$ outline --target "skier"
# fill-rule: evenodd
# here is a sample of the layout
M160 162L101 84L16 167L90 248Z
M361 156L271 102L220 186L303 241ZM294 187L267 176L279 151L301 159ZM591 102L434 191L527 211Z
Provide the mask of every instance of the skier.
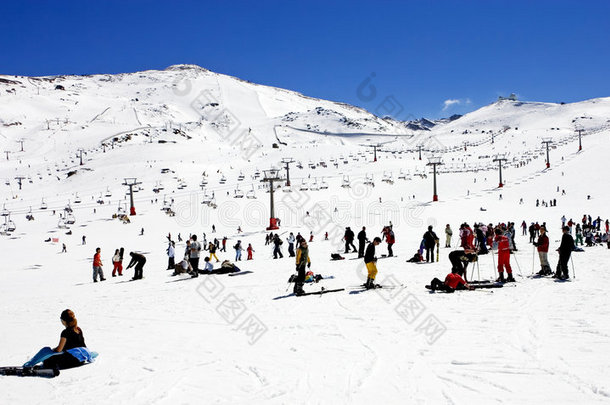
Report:
M295 239L294 235L291 231L288 238L287 237L288 247L289 257L295 257L295 253L294 249Z
M546 233L546 229L543 225L540 228L540 235L537 240L534 244L537 248L538 253L540 261L541 269L537 274L541 276L551 275L552 271L548 261L548 257L549 239Z
M374 283L377 272L378 272L376 266L377 259L375 256L375 247L381 243L381 239L379 237L375 237L373 241L368 245L365 253L364 260L367 270L368 275L367 280L364 286L367 289L371 289L376 287Z
M193 276L196 277L198 276L199 265L201 246L197 239L197 235L193 234L191 237L190 245L189 243L188 248L189 261L193 269Z
M582 229L580 225L581 224L576 224L575 233L576 237L575 244L577 247L580 242L581 247L583 244L583 236Z
M345 233L343 238L345 242L345 252L343 253L350 253L350 245L354 252L358 251L357 250L353 243L354 237L355 236L353 231L352 231L350 227L346 227Z
M86 243L86 237L84 234L82 237L82 245L85 245Z
M219 250L222 252L226 252L226 246L227 238L225 235L222 240L222 248Z
M313 240L314 236L312 231L310 231L310 235L309 242L313 242Z
M430 290L435 291L437 290L442 291L449 293L452 293L456 290L463 290L467 289L471 290L475 288L471 286L455 271L453 271L447 275L443 283L437 278L433 279L430 284Z
M529 241L530 243L534 243L535 241L536 232L536 228L533 221L529 227L530 240Z
M465 281L467 278L467 268L469 263L478 261L477 251L473 250L456 250L449 253L448 257L452 265L452 272L464 277Z
M294 294L298 296L304 294L303 287L306 272L304 267L311 268L311 261L308 252L308 246L306 241L302 240L299 248L296 253L296 265L297 277L295 281L294 291L293 289Z
M168 256L168 266L166 270L173 270L175 267L175 245L173 241L170 241L168 247L166 251ZM113 277L114 275L114 270L113 272ZM118 254L118 249L117 252Z
M438 241L439 240L437 236L433 231L433 227L430 225L427 232L423 236L426 253L426 262L434 262L434 248Z
M451 246L451 239L453 233L449 223L448 225L447 223L445 230L446 238L446 242L445 246L446 248L450 248Z
M283 243L283 242L279 236L279 234L275 234L272 239L273 244L274 246L273 253L274 259L277 259L279 254L279 258L283 258L283 255L280 249L280 247Z
M217 263L219 260L216 254L217 247L216 246L213 242L210 242L208 247L209 253L209 259L207 260L211 261L212 258L215 258Z
M527 225L525 220L523 220L521 225L522 231L522 236L525 236L527 233Z
M46 347L42 349L30 360L23 365L24 368L30 368L36 366L38 363L43 362L42 368L49 369L67 369L77 367L94 360L94 355L88 350L86 346L82 329L78 327L77 320L73 311L68 308L61 313L60 318L62 325L66 328L61 332L59 344L54 348Z
M122 276L122 268L119 267L120 259L120 253L119 249L116 249L112 259L113 266L112 277L116 277L117 270L119 276Z
M358 258L364 258L365 244L367 240L366 233L366 228L363 226L361 231L358 233L357 238L359 242L358 254Z
M247 249L246 249L248 254L247 256L247 260L253 260L253 258L252 253L255 252L250 243L249 242Z
M65 243L62 243L62 253L67 253L67 249Z
M236 251L235 261L241 261L241 252L244 250L241 244L241 240L238 240L236 244L234 245L235 253Z
M562 280L569 279L569 275L568 262L570 259L571 253L574 249L574 241L572 237L569 233L569 227L565 226L563 228L563 234L560 246L557 250L560 256L556 272L554 277Z
M93 261L93 282L97 282L97 277L99 273L100 281L105 281L106 279L104 277L102 267L103 265L101 259L101 250L98 246L98 248L96 248L96 253L94 254Z
M146 258L141 254L133 252L130 252L131 260L126 269L129 269L135 265L134 274L133 280L138 280L143 278L143 268L146 262Z
M496 228L495 232L494 245L497 246L498 254L498 265L499 278L496 280L503 283L506 282L514 282L515 280L512 275L512 270L510 264L510 249L509 238L503 234L502 229ZM505 280L503 272L505 268L508 274L506 280Z
M389 227L386 227L385 236L387 245L388 253L388 257L393 257L393 252L392 247L395 242L395 238L394 233L391 226L387 226Z

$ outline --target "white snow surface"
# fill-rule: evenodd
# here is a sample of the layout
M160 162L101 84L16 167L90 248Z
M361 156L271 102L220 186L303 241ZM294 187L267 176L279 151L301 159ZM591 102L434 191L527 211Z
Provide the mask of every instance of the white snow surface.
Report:
M444 246L444 225L451 224L455 235L461 222L546 222L550 231L552 268L556 266L562 214L579 222L584 213L607 220L609 191L605 185L610 129L610 97L563 105L506 101L495 103L428 131L412 133L356 107L306 97L295 92L253 84L186 64L166 69L129 74L36 78L0 76L0 143L4 156L0 171L3 209L17 229L1 234L0 303L2 365L21 365L43 346L56 346L62 328L58 316L65 307L75 311L89 348L101 353L94 364L64 371L54 379L0 377L0 403L279 403L374 403L521 404L610 402L610 317L606 283L610 251L604 244L573 253L570 282L526 278L540 267L527 236L516 236L518 250L511 260L517 283L497 290L431 294L423 286L451 272L447 248L440 248L440 263L418 265L405 262L417 249L427 225L433 225ZM281 158L291 158L291 192L276 191L275 202L284 240L290 232L315 235L310 247L311 271L333 278L305 286L306 291L361 285L366 274L361 260L329 261L331 252L342 252L341 238L347 225L357 233L364 225L371 240L391 221L396 235L395 257L378 260L378 283L403 283L403 288L361 292L352 290L301 297L290 296L287 281L295 267L283 244L284 259L274 260L264 238L269 220L269 195L254 172L281 166ZM218 253L221 259L234 260L233 246L238 239L255 247L254 260L236 263L250 274L202 276L196 279L169 275L166 252L168 235L227 238L228 253ZM111 278L111 256L119 246L129 251L145 252L144 280L126 283L133 274L130 268L123 277ZM136 214L127 225L111 216L128 205L123 180L134 176L143 184L135 196ZM443 158L437 179L439 202L432 202L432 176L426 159L432 154ZM94 283L90 274L95 247L101 247L106 281ZM490 280L496 275L491 255L481 257L472 277ZM59 214L69 205L76 221L67 229L58 228ZM503 167L504 187L498 189L497 155L508 158ZM549 170L541 140L552 139ZM557 207L536 207L535 200L557 199ZM375 163L369 144L383 143ZM237 190L256 195L257 199L233 198ZM201 204L213 191L216 208ZM583 151L578 151L577 129L583 129ZM184 251L185 242L177 242L177 257ZM164 205L177 213L173 218L164 213ZM384 243L377 248L378 256L386 251ZM363 184L372 176L375 187ZM419 161L417 145L425 149ZM83 150L83 166L76 154ZM208 184L200 186L205 171Z

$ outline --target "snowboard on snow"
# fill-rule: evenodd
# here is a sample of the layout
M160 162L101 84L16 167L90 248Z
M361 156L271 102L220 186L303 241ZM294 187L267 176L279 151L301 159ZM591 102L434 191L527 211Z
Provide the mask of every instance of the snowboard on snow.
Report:
M59 370L55 369L36 368L12 367L0 367L0 376L8 376L31 377L54 378L60 374Z

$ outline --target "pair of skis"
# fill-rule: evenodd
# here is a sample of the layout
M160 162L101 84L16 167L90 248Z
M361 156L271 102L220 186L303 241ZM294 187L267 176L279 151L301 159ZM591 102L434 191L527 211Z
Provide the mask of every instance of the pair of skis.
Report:
M58 369L33 368L15 367L0 367L0 376L8 376L31 377L54 378L60 374Z

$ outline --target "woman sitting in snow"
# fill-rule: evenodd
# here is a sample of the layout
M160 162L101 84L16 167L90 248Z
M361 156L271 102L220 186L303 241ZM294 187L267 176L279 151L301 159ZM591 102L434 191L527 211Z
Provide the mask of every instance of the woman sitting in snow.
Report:
M61 313L60 320L65 328L61 334L59 343L57 347L53 349L46 347L40 350L31 360L24 364L24 367L33 367L43 361L43 368L60 369L66 369L80 366L93 361L97 354L88 350L85 344L83 332L77 324L77 320L74 314L70 309L66 309Z

